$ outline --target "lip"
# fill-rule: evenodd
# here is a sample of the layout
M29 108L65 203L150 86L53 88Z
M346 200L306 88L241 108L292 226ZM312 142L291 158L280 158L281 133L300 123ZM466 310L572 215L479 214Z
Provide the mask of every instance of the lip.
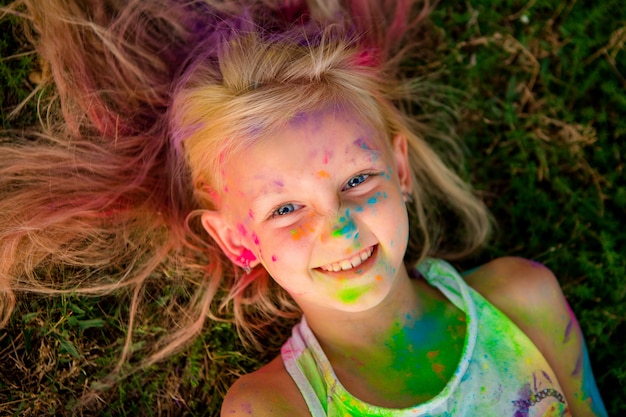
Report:
M357 276L361 275L369 269L376 261L378 250L378 246L377 244L359 252L359 253L364 252L371 250L369 257L364 261L356 266L349 269L336 271L333 270L323 269L333 264L329 264L314 269L318 272L332 276L346 278L353 275ZM341 263L341 261L337 262L332 263L334 264Z

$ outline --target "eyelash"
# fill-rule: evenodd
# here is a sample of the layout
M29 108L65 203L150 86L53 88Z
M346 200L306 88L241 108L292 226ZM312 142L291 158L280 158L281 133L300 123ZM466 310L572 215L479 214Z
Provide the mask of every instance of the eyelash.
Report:
M379 172L373 172L365 172L352 176L345 184L342 188L342 191L346 191L359 186L366 182L369 179L381 175ZM297 204L293 203L285 203L278 206L274 209L272 211L267 220L288 215L296 211ZM349 182L354 179L362 176L365 177L362 182L350 187L348 187ZM282 209L288 206L294 207L293 210L288 213L282 214L277 213Z

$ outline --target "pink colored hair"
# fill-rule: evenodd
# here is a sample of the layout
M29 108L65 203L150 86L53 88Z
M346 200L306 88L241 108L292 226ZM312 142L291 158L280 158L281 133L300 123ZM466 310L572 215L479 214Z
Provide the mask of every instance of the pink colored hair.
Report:
M149 360L160 360L183 346L200 331L206 318L223 319L232 311L243 338L256 344L258 334L278 317L296 317L300 311L260 268L249 275L240 274L196 224L196 213L215 205L216 171L221 154L232 152L296 114L330 102L347 103L368 116L390 135L398 133L409 135L415 168L416 206L411 209L414 230L411 262L428 255L444 254L452 259L470 253L487 238L489 221L485 208L424 141L422 128L394 104L416 92L410 81L401 79L402 64L420 42L413 33L428 12L428 5L416 0L382 1L267 1L97 0L21 0L9 11L24 13L29 33L43 59L50 66L55 95L49 99L43 126L4 142L0 151L0 321L5 324L15 305L15 292L104 294L123 287L134 289L129 329L140 306L141 290L156 272L173 284L193 281L198 289L186 308L188 318ZM465 231L465 243L451 252L437 247L438 230L430 230L425 225L443 221L434 206L442 201L458 214ZM286 97L295 98L288 90L306 91L311 98L291 107L274 105ZM54 274L61 266L76 272L63 277L62 281ZM219 290L227 294L220 303L213 302ZM129 330L125 353L129 351L132 334Z

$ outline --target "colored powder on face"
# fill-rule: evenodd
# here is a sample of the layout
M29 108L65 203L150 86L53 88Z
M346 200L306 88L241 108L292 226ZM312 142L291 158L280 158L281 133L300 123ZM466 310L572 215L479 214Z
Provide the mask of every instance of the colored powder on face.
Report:
M277 261L277 257L273 255L271 258L272 262L276 262Z
M373 150L363 138L358 138L357 140L353 142L356 145L366 150Z
M332 151L326 150L324 152L323 160L323 164L328 164L329 160L332 156Z
M274 184L279 187L284 187L284 183L281 181L276 180L275 182L274 180Z
M382 276L380 275L378 275L374 278L378 281L382 281Z
M339 220L340 223L346 223L337 229L333 231L332 236L335 237L346 236L344 237L348 238L352 237L352 233L356 231L356 227L350 215L350 211L348 208L345 213L345 217L341 217Z
M338 294L339 298L343 303L347 304L351 304L356 302L364 293L368 291L370 287L368 286L366 287L350 288L342 290Z
M309 115L305 112L301 112L297 114L290 120L290 125L293 127L297 128L305 124L306 124L309 119Z
M335 237L346 236L344 237L349 238L352 236L352 232L356 231L356 228L353 222L350 220L349 222L344 225L339 229L333 231L332 236Z
M290 231L293 240L300 240L302 236L302 235L298 229L293 229Z
M248 213L248 217L251 219L254 219L254 214L252 210L250 209Z
M315 231L314 227L309 222L305 224L297 227L296 229L292 229L290 232L293 240L299 240L306 235Z
M384 193L377 192L375 195L367 200L367 204L372 205L373 205L380 201L381 196L382 198L383 199L387 199L387 195L388 194Z
M237 225L237 228L241 236L246 237L247 235L247 231L244 225L240 223L240 224Z
M252 233L252 236L254 244L258 246L260 243L260 241L257 235L255 234L257 233Z
M367 141L362 138L358 138L357 140L353 142L356 145L365 150L367 150L371 152L371 156L373 161L376 161L378 157L379 153L379 152L370 146L367 142Z
M330 174L326 171L323 170L319 171L315 174L320 178L328 179L330 178Z

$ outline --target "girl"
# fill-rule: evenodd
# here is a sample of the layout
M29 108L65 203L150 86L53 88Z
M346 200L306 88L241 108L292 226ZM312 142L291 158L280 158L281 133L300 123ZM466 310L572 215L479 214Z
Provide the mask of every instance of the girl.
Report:
M515 258L497 259L462 278L446 261L470 255L487 240L490 219L483 205L423 139L430 132L402 110L416 91L415 84L401 76L416 31L428 8L405 2L378 4L374 2L254 2L98 1L89 3L48 0L28 3L43 59L47 60L59 92L63 122L47 126L36 142L4 147L2 154L0 211L3 215L1 270L5 319L14 305L14 290L105 292L123 286L135 287L134 311L145 281L158 267L173 265L201 283L190 308L192 320L170 338L152 362L168 355L198 333L220 286L230 291L220 307L232 306L242 336L250 341L277 316L303 315L277 359L235 383L224 400L223 415L328 415L332 416L431 415L606 415L591 373L581 331L552 273L538 264ZM79 284L50 282L58 265L91 268L89 277L78 268ZM117 279L103 282L104 271Z

